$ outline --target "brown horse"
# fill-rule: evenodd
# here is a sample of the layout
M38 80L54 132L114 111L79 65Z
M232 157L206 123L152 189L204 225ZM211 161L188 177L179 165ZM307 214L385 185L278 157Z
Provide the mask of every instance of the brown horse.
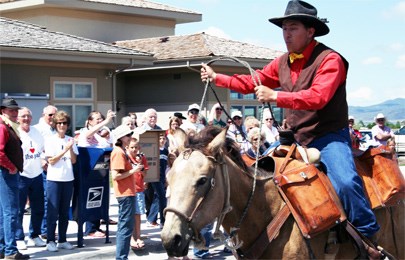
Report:
M254 169L246 166L241 157L238 149L232 141L226 138L226 131L209 129L202 132L197 136L187 141L185 135L177 133L177 143L186 144L179 148L179 155L173 164L168 176L168 181L171 194L166 212L166 221L161 234L162 242L169 256L186 256L191 239L196 244L202 244L199 232L204 226L215 221L222 214L226 214L222 224L227 233L231 233L231 228L235 227L243 214L255 179L255 190L246 214L237 231L237 237L239 241L239 252L246 252L254 243L262 232L284 205L270 174L258 168L254 179ZM309 240L305 240L291 215L281 228L278 235L270 244L259 258L264 259L309 259L314 256L319 259L324 259L331 256L324 253L328 235L327 231L320 234ZM376 214L381 227L380 233L385 240L378 241L380 245L385 246L388 251L400 259L404 259L403 235L404 205L394 208L395 214L389 214L388 209L380 209ZM340 244L340 250L335 256L339 259L353 259L358 255L352 243ZM401 236L393 235L393 221Z

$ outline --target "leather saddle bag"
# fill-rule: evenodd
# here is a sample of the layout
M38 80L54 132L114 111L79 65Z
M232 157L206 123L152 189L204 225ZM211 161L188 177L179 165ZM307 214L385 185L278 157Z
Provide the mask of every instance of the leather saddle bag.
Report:
M314 165L305 163L302 161L290 158L296 147L296 144L293 144L285 158L272 157L276 162L276 169L274 179L275 184L278 188L281 195L290 209L304 237L310 238L334 226L340 222L346 220L345 214L338 197L332 185L327 176Z
M396 205L405 198L405 180L397 163L392 158L392 154L382 146L377 148L371 148L367 150L360 156L354 158L357 170L360 177L362 178L366 195L368 198L372 209Z

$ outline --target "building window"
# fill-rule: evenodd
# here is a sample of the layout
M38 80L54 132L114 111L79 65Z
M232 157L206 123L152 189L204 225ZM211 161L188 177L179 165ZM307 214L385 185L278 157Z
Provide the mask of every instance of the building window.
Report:
M260 120L262 107L261 105L256 106L250 105L232 105L230 109L231 113L236 110L242 111L241 112L245 119L248 116L253 116ZM283 117L283 109L279 108L274 105L271 106L275 118L278 122L281 125ZM267 104L266 107L267 109Z
M74 78L53 78L51 81L53 91L52 96L54 105L60 110L66 111L71 116L71 124L69 127L67 134L74 137L74 132L84 127L88 116L94 108L95 95L94 91L96 83L96 79Z
M230 90L230 99L233 100L255 100L256 98L255 94L252 94L254 93L243 95L245 94L241 94L232 90Z
M93 83L91 82L61 82L55 81L54 84L54 97L52 97L56 100L61 99L89 100L93 100Z

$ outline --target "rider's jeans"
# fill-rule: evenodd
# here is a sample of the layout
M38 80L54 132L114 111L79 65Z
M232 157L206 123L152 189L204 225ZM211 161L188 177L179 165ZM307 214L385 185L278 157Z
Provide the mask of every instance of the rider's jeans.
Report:
M329 133L312 141L308 146L316 148L321 151L321 162L323 169L328 176L338 195L339 196L348 219L361 233L370 238L379 230L379 226L376 221L376 218L370 207L369 203L365 196L361 179L357 174L351 149L351 142L348 128L344 128L338 132Z
M20 177L19 173L14 174L10 174L9 170L3 167L0 167L0 253L3 253L7 256L14 254L18 252L15 238L17 227L18 220L19 196L19 192L18 188L19 178Z

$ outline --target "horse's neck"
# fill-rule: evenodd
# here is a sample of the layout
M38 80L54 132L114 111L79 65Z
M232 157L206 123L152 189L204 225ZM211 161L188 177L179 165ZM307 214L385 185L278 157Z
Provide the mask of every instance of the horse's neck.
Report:
M260 234L282 207L283 203L275 185L271 179L264 181L265 180L256 181L254 195L249 206L245 217L239 228L240 228L238 233L240 238L243 237L244 242L247 246L254 242L258 234ZM254 179L248 174L242 171L237 165L229 164L228 171L230 180L231 198L230 196L232 211L228 213L223 223L226 230L229 231L229 228L234 227L239 223L249 199L249 196L252 191Z

